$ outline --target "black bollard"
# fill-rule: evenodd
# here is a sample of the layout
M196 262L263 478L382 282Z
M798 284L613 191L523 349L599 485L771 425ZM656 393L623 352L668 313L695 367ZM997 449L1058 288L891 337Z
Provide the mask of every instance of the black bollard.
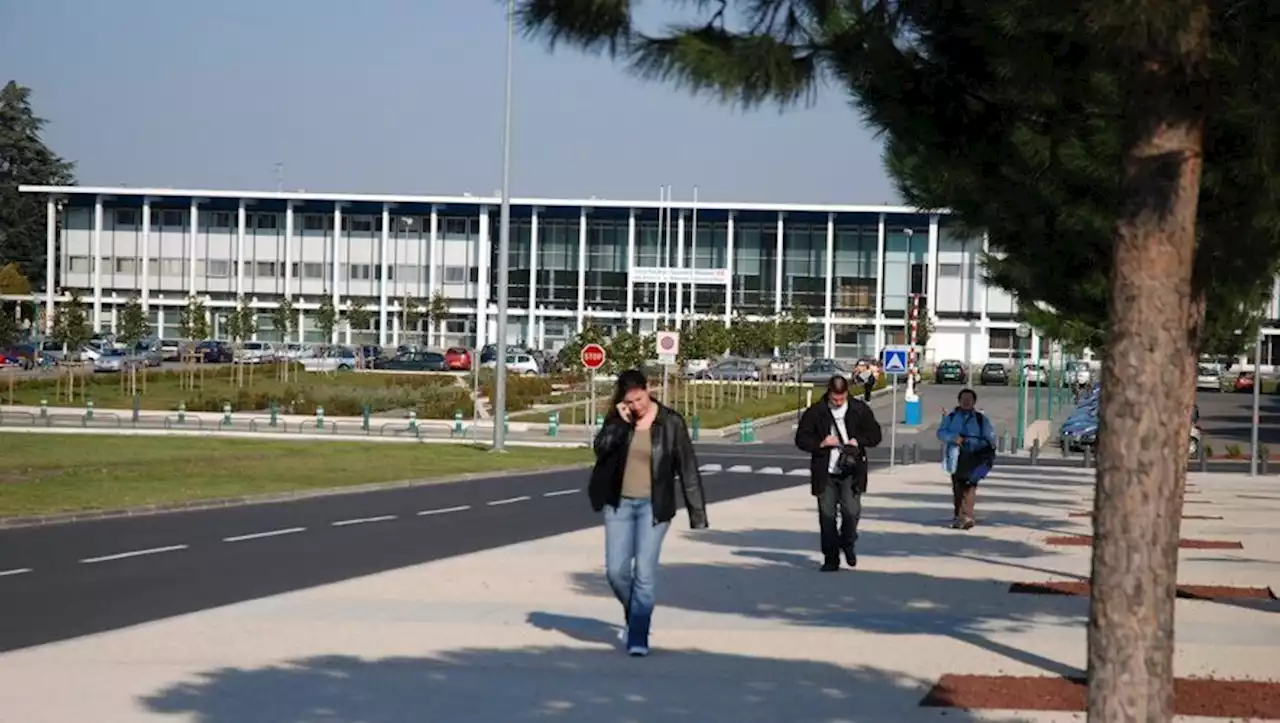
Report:
M1091 468L1092 458L1092 451L1090 446L1083 446L1082 467L1087 468Z
M1038 464L1040 453L1040 440L1037 439L1033 441L1030 451L1030 464L1034 466Z
M997 453L1004 454L1006 450L1006 446L1007 434L1001 434L997 439Z
M910 446L910 453L911 463L915 464L919 463L919 452L918 443L912 442Z
M1260 450L1259 459L1259 471L1261 475L1267 475L1269 466L1269 451L1264 448Z
M1199 471L1204 472L1208 472L1208 458L1203 446L1202 444L1198 450L1199 467Z

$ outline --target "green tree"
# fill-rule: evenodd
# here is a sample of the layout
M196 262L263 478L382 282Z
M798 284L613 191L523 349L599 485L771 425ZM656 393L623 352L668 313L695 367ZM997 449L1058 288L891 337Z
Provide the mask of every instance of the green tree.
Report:
M656 358L656 337L652 335L639 335L630 331L624 330L614 335L606 347L608 354L608 361L606 367L610 372L615 373L632 369L640 369L647 363Z
M0 347L7 347L19 341L22 335L22 330L15 316L13 305L9 304L0 304Z
M358 299L353 299L348 301L347 309L345 317L348 328L352 333L354 340L357 335L361 335L366 334L372 320L372 314L363 301Z
M194 342L198 342L207 339L210 334L207 310L203 301L195 296L191 296L181 311L179 318L179 330L183 339Z
M427 305L425 312L425 316L429 328L434 328L436 339L436 343L441 343L441 339L443 335L441 326L443 322L448 315L449 306L447 298L440 292L436 292L431 297ZM426 343L431 344L430 339Z
M148 320L147 315L138 299L134 297L129 299L120 311L116 339L130 348L134 348L140 342L151 334L152 328Z
M678 361L682 364L690 360L713 360L722 356L728 351L731 345L730 331L721 318L698 318L686 322L682 330Z
M36 116L31 103L31 90L10 80L0 91L0 263L15 263L26 279L43 277L46 252L46 199L35 194L19 193L19 185L69 185L74 183L74 165L60 158L45 145L40 133L47 122Z
M250 338L257 332L256 311L252 308L248 299L241 297L237 306L226 316L226 332L233 344L238 347L242 343Z
M793 307L777 320L775 328L775 346L784 354L792 354L801 346L810 342L813 336L811 330L811 320L807 311L802 308Z
M281 334L281 340L287 342L292 338L292 332L296 330L297 314L291 299L281 299L276 308L272 310L270 315L274 329Z
M325 342L329 343L337 326L338 314L330 296L326 295L321 300L315 314L315 325Z
M583 330L574 336L559 352L559 360L564 368L581 372L586 370L581 361L581 351L588 344L599 344L608 350L609 345L601 327L590 319L585 319L583 326Z
M28 279L24 274L20 266L16 263L8 263L0 268L0 294L20 296L31 294L32 288Z
M1020 0L883 1L749 0L685 4L703 17L657 35L640 32L629 0L520 0L521 22L529 33L624 58L639 75L669 81L746 107L806 102L830 79L886 139L888 165L908 205L953 209L961 226L990 232L992 279L1012 292L1024 310L1037 300L1073 316L1075 326L1100 330L1106 349L1096 503L1088 667L1090 718L1111 721L1167 721L1172 705L1172 629L1179 524L1196 353L1201 347L1210 290L1222 285L1244 299L1275 274L1280 231L1272 216L1280 198L1280 107L1268 101L1280 87L1280 43L1272 32L1276 11L1267 3L1172 0L1162 3L1030 3Z
M74 354L90 340L92 332L85 307L77 292L73 291L69 299L58 308L54 318L53 335L55 340L65 345L69 353Z
M401 300L401 328L405 339L419 338L419 326L424 316L424 311L418 299L417 299L407 293Z

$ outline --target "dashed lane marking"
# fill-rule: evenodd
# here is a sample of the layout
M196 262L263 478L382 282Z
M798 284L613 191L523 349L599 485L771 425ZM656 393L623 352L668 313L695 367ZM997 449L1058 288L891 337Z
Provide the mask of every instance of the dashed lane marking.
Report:
M532 498L528 496L521 496L500 500L492 501L485 503L489 506L498 506L527 501Z
M544 493L542 496L545 497L552 497L563 496L577 493L580 490L576 489L568 489L566 490L562 490Z
M32 572L32 568L15 568L17 569L0 570L0 577L13 576L22 574Z
M784 473L781 467L765 467L760 469L759 472L761 474L772 475L783 475Z
M359 518L337 521L330 524L334 527L341 527L362 524L389 521L397 519L397 515L384 515L372 517Z
M737 465L730 467L724 471L731 473L749 473L752 471L752 467L745 465Z
M308 528L302 527L293 527L262 532L245 534L223 538L223 542L230 543L267 538L297 533L305 531Z
M182 550L187 549L189 545L183 544L178 545L174 545L120 553L96 557L86 558L79 561L83 564L92 564L129 558Z
M429 516L464 511L471 509L471 505L462 505L458 506L419 511L416 516Z

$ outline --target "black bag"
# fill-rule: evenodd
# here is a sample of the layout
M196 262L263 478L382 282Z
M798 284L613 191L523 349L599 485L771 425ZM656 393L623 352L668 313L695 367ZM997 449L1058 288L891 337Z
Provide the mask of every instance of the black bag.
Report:
M958 452L954 476L975 483L985 476L996 464L996 451L989 442L976 449L961 446ZM981 412L976 413L980 435L985 425L985 420ZM979 472L978 479L974 480L975 472Z
M857 475L865 462L865 458L860 447L849 444L838 424L832 424L842 444L835 466L835 471L832 475L833 478L842 479ZM846 413L846 427L850 423L849 416L853 411L851 407Z

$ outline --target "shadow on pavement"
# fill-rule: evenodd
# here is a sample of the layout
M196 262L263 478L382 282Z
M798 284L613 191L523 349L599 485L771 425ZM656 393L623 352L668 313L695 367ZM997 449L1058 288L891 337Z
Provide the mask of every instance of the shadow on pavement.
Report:
M312 657L260 669L223 668L205 672L193 681L177 684L140 701L151 712L188 717L201 723L503 723L534 720L576 723L727 721L750 723L852 720L897 723L911 716L932 681L906 678L871 667L845 667L822 663L688 651L655 652L649 659L633 659L609 648L536 647L513 650L461 649L436 656L367 659L345 656ZM572 638L595 622L560 618ZM973 721L978 719L965 711L950 710L948 720Z

